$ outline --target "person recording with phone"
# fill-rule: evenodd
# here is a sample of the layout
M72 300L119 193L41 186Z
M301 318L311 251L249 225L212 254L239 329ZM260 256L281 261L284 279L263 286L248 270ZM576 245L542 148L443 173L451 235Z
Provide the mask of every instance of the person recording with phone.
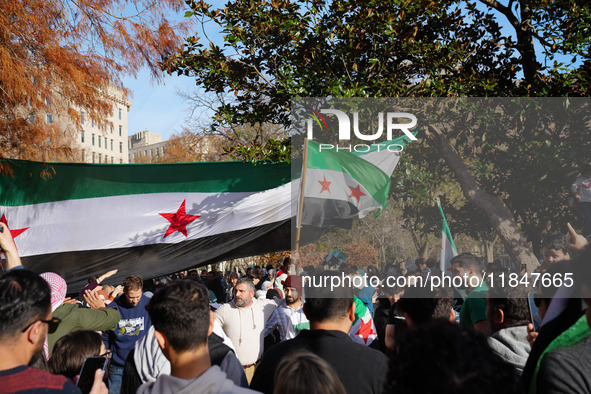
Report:
M4 223L0 223L0 247L6 258L6 272L0 274L0 343L0 391L5 392L14 392L79 393L78 388L66 377L28 367L31 359L42 351L47 335L55 330L60 321L53 316L51 309L51 290L46 281L34 272L24 269L8 226ZM95 371L91 394L106 394L108 390L102 379L102 371Z
M53 353L48 362L50 370L53 374L66 376L75 384L77 384L80 372L85 360L90 357L103 357L107 359L106 361L110 360L111 352L106 349L102 340L102 336L97 332L89 330L79 330L68 334L60 338L55 344Z

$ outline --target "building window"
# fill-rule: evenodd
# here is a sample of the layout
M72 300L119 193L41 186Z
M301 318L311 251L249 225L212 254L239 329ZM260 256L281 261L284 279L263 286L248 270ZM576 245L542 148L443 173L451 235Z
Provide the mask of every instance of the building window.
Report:
M122 125L119 125L119 136L122 136Z
M112 138L111 140L111 144L110 145L111 151L113 151L113 142L114 142Z
M84 149L81 151L82 155L82 162L85 162L85 151Z
M120 164L123 164L123 161L121 157L120 160Z
M85 135L83 130L81 133L81 142L84 143L85 141Z
M98 163L101 163L102 161L102 154L100 153L98 153Z
M120 149L120 153L122 153L123 149L122 150L123 144L121 141L119 144Z
M93 132L92 137L92 144L94 147L95 143L95 135ZM93 161L94 163L94 158Z
M112 165L114 161L114 157L112 156L111 156L111 163Z
M112 135L113 133L113 129L114 129L112 124L111 126L110 124L110 131Z
M84 125L84 117L85 113L83 112L81 112L80 117L81 124Z
M91 127L93 127L94 129L95 124L94 119L91 119Z
M92 155L92 163L95 163L95 153L93 150Z
M50 113L49 112L46 116L46 120L48 124L52 124L53 123L52 114Z
M119 120L122 120L122 110L123 109L119 108L118 113Z
M101 142L102 138L99 134L98 139L98 147L101 148Z

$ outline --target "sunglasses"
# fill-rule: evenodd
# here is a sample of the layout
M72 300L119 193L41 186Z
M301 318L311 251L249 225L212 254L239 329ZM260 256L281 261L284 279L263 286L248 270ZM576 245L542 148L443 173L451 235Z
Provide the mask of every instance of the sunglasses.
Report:
M112 356L112 352L113 354L112 350L107 350L106 352L98 356L102 357L111 358Z
M22 328L22 333L26 332L32 325L38 321L48 324L49 333L52 333L56 331L59 324L62 320L60 318L54 317L52 319L48 320L43 320L39 319L34 321L30 323L23 329Z

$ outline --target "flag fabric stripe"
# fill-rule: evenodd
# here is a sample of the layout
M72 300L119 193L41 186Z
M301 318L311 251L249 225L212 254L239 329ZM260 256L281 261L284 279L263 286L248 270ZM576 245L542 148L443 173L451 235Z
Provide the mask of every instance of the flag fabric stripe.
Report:
M365 186L365 184L358 182L347 174L339 171L308 169L306 177L306 198L313 198L329 200L331 201L336 200L349 203L357 208L359 219L365 216L372 210L382 207L383 202L376 199ZM322 186L327 184L324 182L329 182L328 188Z
M359 184L362 184L369 194L377 201L385 202L390 184L389 175L374 165L364 160L359 160L358 156L345 151L338 152L334 150L321 150L320 144L314 141L309 141L308 159L306 167L309 171L313 169L338 172L344 174ZM306 196L309 192L305 191Z
M70 200L16 207L6 207L2 208L11 228L30 227L17 238L20 256L62 252L130 247L159 243L174 243L262 225L291 218L290 183L277 188L261 192L239 193L163 193L152 195L136 195ZM161 213L175 213L185 200L186 214L200 216L186 226L187 236L178 231L163 237L171 224Z
M441 205L439 203L439 209L442 216L443 223L442 226L442 241L440 259L440 270L445 273L450 269L450 260L454 257L458 255L456 247L453 241L453 238L447 222Z
M354 297L355 305L355 318L348 335L356 342L367 346L370 345L377 336L376 328L372 317L369 310L359 298Z
M395 139L371 145L367 151L352 152L356 155L381 169L386 174L392 174L400 158L400 154L398 151L400 147L404 147L409 140L406 136L400 136Z
M290 167L287 163L253 165L248 163L236 162L135 164L124 165L96 164L52 163L46 164L35 162L12 160L7 162L15 174L0 177L0 206L16 206L66 200L126 195L181 192L187 193L253 192L267 190L283 185L291 180Z
M237 162L133 165L45 164L11 160L12 174L0 177L0 221L6 222L15 236L15 242L26 267L41 272L51 270L60 274L70 283L83 286L89 276L99 275L114 268L119 269L115 282L132 273L149 278L229 258L253 255L289 248L291 239L290 228L292 197L291 169L287 163L255 165ZM40 176L44 171L49 175L44 178Z
M329 145L322 145L314 141L308 141L308 156L306 166L306 184L304 188L304 202L301 222L303 226L326 227L332 226L350 228L352 219L365 217L372 210L385 208L390 184L390 177L400 158L399 150L409 139L405 137L400 137L393 140L369 146L365 145L361 151L349 152L343 150L329 149ZM308 227L307 232L318 233Z
M58 273L67 281L69 293L76 293L88 283L87 279L93 275L100 275L115 268L119 270L116 275L110 278L107 283L121 283L128 275L139 275L145 280L198 266L216 263L227 260L289 249L291 240L291 224L289 220L190 240L174 244L158 244L101 250L92 250L36 255L21 258L25 267L39 273L51 271Z

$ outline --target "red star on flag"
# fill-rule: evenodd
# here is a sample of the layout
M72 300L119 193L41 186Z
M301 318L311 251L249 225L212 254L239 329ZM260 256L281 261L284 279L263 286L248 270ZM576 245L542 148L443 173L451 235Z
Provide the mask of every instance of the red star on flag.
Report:
M371 320L366 321L365 323L362 319L361 321L361 325L359 329L355 335L361 336L366 344L370 336L375 335L376 335L376 333L373 329Z
M11 234L13 239L14 239L27 230L30 227L25 227L27 228L17 229L10 229ZM4 213L3 215L2 213L2 217L0 218L0 222L4 224L9 228L11 228L10 227L7 222L7 220Z
M165 238L169 235L177 231L182 233L186 237L188 236L186 226L201 216L202 215L190 215L186 214L185 208L185 204L186 200L184 200L180 206L176 213L158 213L163 217L171 223L166 232L163 238Z
M360 184L358 184L357 187L353 188L352 186L348 186L351 190L352 194L347 197L351 198L352 197L357 199L357 203L359 204L361 195L362 196L363 196L367 195L361 191L360 188Z
M324 191L328 191L330 195L330 191L329 187L332 182L327 181L325 178L325 176L323 176L324 180L322 181L318 180L318 181L322 186L322 188L320 192L321 193Z

